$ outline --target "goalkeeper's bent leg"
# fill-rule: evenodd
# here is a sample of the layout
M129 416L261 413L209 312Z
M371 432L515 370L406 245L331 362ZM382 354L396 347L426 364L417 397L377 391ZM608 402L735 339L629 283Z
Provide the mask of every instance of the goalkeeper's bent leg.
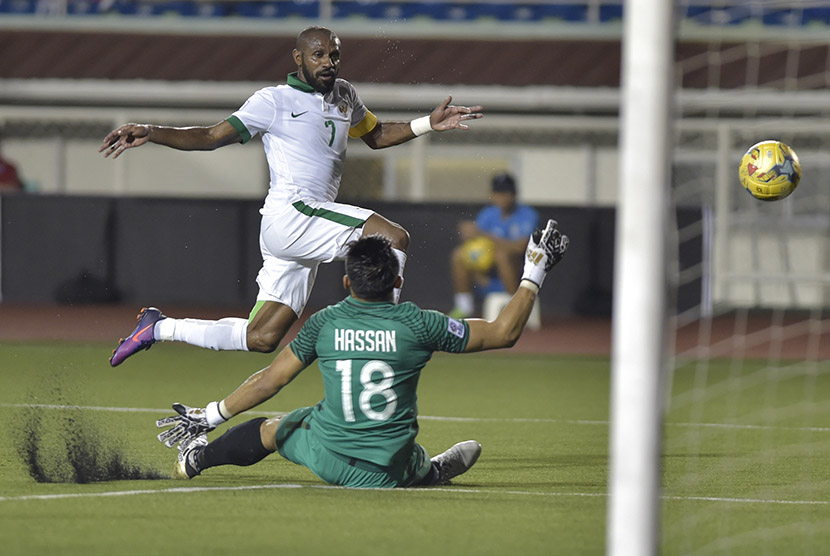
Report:
M246 336L248 323L246 319L230 317L219 320L181 319L167 318L159 324L158 333L160 340L170 340L183 342L200 347L216 350L227 350L248 351Z
M265 447L262 442L260 428L267 418L256 418L231 428L218 438L208 444L195 458L195 462L200 471L212 467L223 465L249 466L259 462L274 451Z

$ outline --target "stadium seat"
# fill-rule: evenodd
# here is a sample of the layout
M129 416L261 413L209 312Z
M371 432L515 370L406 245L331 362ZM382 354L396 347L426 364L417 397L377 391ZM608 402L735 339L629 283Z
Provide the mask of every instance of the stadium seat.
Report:
M622 4L608 4L606 5L600 5L599 12L599 18L600 22L618 22L623 20L623 8Z
M830 25L830 7L817 7L815 8L804 8L802 12L802 23L805 25Z
M520 19L518 17L520 7L512 4L503 2L495 3L488 3L478 2L480 3L471 4L468 11L469 19L488 19L500 21L510 21Z
M786 26L792 26L801 25L803 20L801 10L787 9L782 9L780 10L774 10L764 13L762 17L762 21L764 25L770 25L777 26L781 25Z
M490 321L494 320L508 303L512 299L513 295L505 292L488 293L483 302L482 315L484 319ZM541 320L539 302L537 298L531 311L526 327L529 330L537 330L541 328Z
M737 5L726 8L712 8L711 5L705 3L700 5L691 5L686 8L686 19L690 19L699 24L704 25L737 25L745 23L755 18L755 14L752 6Z
M355 18L384 19L388 16L386 14L389 6L387 2L369 1L371 2L350 0L346 1L335 1L332 3L333 13L333 17L339 19Z
M315 18L319 17L319 2L312 2L275 1L273 2L239 2L236 8L236 14L245 17L276 18L298 17L307 18Z
M35 13L36 6L34 0L0 0L0 13L13 14L31 14Z
M575 3L573 4L558 4L554 5L542 4L530 6L535 13L534 20L544 20L548 19L575 22L583 22L587 21L588 8L586 4L581 4Z
M227 15L227 10L224 3L218 2L175 1L165 3L164 14L175 15L179 15L189 17L221 17Z
M147 17L160 15L164 12L161 4L153 2L136 2L118 1L113 6L114 13L121 15L126 15Z

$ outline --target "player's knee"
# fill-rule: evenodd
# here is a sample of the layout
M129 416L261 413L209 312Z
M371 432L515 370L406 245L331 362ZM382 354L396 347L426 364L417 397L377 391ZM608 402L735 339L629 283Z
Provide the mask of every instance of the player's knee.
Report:
M378 214L373 214L367 221L364 226L364 233L368 235L375 234L379 234L389 239L392 244L393 248L405 251L407 250L410 242L410 238L409 234L403 227L398 224L388 220Z
M275 436L281 417L276 417L274 418L268 419L262 422L260 426L260 439L263 447L272 452L277 450Z
M389 229L389 238L395 248L403 251L407 251L410 241L410 236L407 230L396 224Z
M247 340L248 350L253 352L270 353L276 350L284 335L281 331L249 329L247 335Z

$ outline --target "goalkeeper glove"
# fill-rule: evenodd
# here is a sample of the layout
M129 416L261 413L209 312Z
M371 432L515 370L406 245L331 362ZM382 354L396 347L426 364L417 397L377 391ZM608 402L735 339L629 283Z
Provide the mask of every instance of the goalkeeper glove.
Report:
M530 237L525 255L525 260L522 281L528 281L538 289L542 284L546 275L564 256L569 244L569 240L567 236L561 234L557 228L558 223L554 220L548 220L547 224L543 231L541 228L536 229Z
M197 437L213 430L220 424L227 420L221 413L219 409L219 403L214 401L205 408L193 408L176 402L171 406L179 415L167 417L156 421L156 426L162 428L172 425L169 429L160 433L156 438L170 449L177 443L185 445Z

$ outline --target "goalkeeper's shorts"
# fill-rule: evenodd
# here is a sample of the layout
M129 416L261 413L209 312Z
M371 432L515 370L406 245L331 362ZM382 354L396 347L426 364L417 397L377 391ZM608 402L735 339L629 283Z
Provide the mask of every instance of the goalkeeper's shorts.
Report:
M413 486L421 481L428 473L431 465L429 457L425 449L417 443L413 443L411 457L397 465L381 466L374 463L334 452L323 446L314 431L312 413L315 407L305 407L291 412L282 418L275 434L277 447L280 454L290 461L306 467L328 484L357 488L389 488Z

